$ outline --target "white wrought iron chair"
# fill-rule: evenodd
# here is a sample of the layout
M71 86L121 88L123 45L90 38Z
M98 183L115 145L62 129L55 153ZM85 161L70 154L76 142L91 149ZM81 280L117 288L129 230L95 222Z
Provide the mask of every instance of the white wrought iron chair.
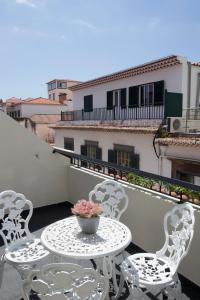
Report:
M159 299L163 299L163 295L167 296L170 299L174 299L178 300L182 299L181 284L178 278L177 271L179 264L188 252L193 237L194 217L194 213L192 205L188 203L176 205L173 209L166 214L164 220L165 243L162 249L154 254L150 253L141 253L132 255L125 259L121 266L122 271L129 288L130 294L133 295L134 299L147 299L146 296L148 292L155 296Z
M128 206L129 201L122 184L121 184L114 180L105 180L95 186L93 190L89 194L89 201L100 202L102 206L102 216L111 218L119 221L121 216L126 210ZM91 260L93 264L100 272L107 269L108 276L109 278L113 277L113 283L115 291L118 294L122 291L118 289L118 284L116 280L116 272L120 273L116 270L120 267L115 267L120 265L124 259L124 253L120 253L114 257L113 256L105 257L103 261L101 260ZM105 270L104 273L105 275Z
M76 264L62 263L44 265L41 270L35 271L32 272L27 279L23 282L22 293L24 300L29 300L31 294L35 294L42 300L94 300L102 300L106 298L108 294L108 280L93 269L88 268L84 268Z
M12 264L18 271L22 278L24 278L25 274L30 271L30 269L36 265L38 261L46 257L50 253L40 244L40 239L36 239L29 231L28 224L33 212L33 207L31 201L27 200L23 194L20 194L10 190L8 190L0 193L0 235L2 238L5 246L5 250L1 258L1 263L3 266L5 262ZM3 268L2 266L0 277L0 286L1 286L3 274Z
M120 220L121 215L124 213L128 206L128 198L122 185L123 184L121 184L114 180L106 180L101 183L97 184L94 189L89 194L89 200L92 201L97 202L101 202L103 213L102 211L102 216L107 217L109 217L113 219Z

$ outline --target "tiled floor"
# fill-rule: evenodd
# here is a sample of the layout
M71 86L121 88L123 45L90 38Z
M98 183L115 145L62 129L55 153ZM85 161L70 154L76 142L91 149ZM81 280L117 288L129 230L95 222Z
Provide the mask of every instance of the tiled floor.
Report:
M30 223L30 231L36 231L36 235L40 236L42 228L58 220L66 217L71 214L71 206L67 203L61 203L61 204L35 209L32 217ZM0 290L0 300L19 300L21 292L20 291L20 279L16 271L10 266L6 264L5 266L5 270L1 289ZM183 299L200 300L200 288L192 283L182 276L180 275L184 297ZM132 243L126 250L131 254L143 251ZM132 300L126 292L119 300ZM1 240L0 245L1 247Z

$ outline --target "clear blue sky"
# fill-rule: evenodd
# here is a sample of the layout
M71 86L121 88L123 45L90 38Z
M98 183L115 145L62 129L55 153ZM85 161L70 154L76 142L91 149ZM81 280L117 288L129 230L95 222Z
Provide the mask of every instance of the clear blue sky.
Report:
M0 98L4 99L13 96L24 98L28 97L47 96L46 87L46 82L55 78L67 78L79 80L86 80L115 71L129 67L171 54L177 54L185 56L191 61L200 61L200 0L194 0L95 0L0 0Z

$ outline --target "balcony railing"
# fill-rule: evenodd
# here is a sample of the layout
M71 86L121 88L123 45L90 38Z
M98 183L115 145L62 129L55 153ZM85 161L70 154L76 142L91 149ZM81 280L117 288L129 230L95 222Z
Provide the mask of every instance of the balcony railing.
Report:
M156 191L163 194L175 197L181 201L186 201L191 202L197 205L200 205L200 186L195 185L178 179L170 178L147 172L132 168L122 166L104 161L97 159L91 159L85 156L73 153L64 149L55 147L53 151L61 154L69 158L72 165L79 167L83 166L84 167L100 173L114 177L116 179L124 180L147 189Z
M187 119L188 120L200 120L200 108L191 108L187 109L184 109L183 112L183 117Z
M107 109L106 107L102 108L94 108L91 112L87 112L83 110L77 110L65 112L61 112L61 121L68 121L99 120L103 121L120 120L128 120L151 119L163 119L164 117L164 107L165 106L162 105L158 106L153 106L131 107L124 108L118 107L114 107L111 109Z

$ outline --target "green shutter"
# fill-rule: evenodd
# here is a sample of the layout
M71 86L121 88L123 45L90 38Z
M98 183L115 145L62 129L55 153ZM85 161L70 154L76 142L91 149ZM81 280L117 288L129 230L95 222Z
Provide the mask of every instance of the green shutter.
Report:
M129 107L137 107L139 104L139 86L132 86L134 87L129 87Z
M170 117L182 117L182 97L183 97L182 93L175 93L167 92L166 90L165 99L165 110L164 114L165 118Z
M96 158L102 160L102 149L101 148L97 148L96 153Z
M121 96L121 102L120 105L121 103L121 108L126 108L126 88L123 88L123 90L122 88L120 92Z
M81 145L81 155L87 156L87 145ZM81 161L81 166L83 167L87 167L87 162L83 161Z
M107 108L108 110L113 109L113 91L107 91Z
M81 155L87 156L87 145L81 145Z
M132 168L139 169L139 161L140 159L139 154L135 154L133 153L131 154L130 163L130 167Z
M115 163L116 163L116 151L114 150L109 149L108 152L108 162Z
M86 95L88 96L84 96L84 112L89 112L93 111L93 95Z
M164 81L162 80L163 81L154 82L154 105L162 105L164 102Z

